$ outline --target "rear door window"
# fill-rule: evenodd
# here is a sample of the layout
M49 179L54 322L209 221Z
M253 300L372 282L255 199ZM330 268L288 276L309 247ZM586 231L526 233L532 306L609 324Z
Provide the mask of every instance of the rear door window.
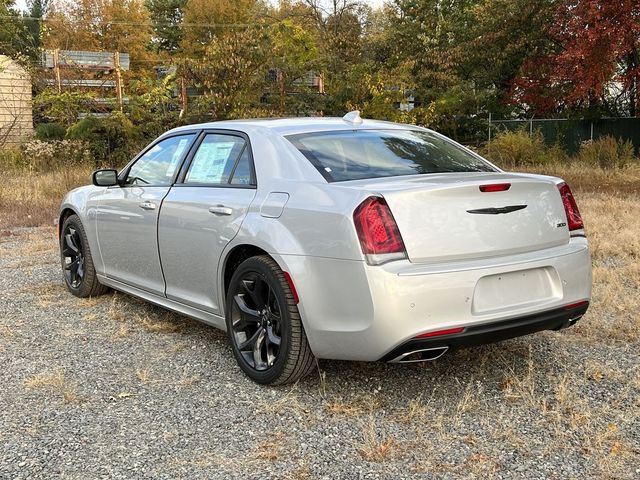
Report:
M206 135L199 146L188 169L184 184L190 184L220 186L235 184L249 185L252 183L249 153L247 143L242 137L231 135L212 133Z

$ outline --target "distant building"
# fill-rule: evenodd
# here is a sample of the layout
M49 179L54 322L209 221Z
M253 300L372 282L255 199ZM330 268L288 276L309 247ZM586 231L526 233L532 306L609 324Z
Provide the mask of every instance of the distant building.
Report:
M7 56L0 55L0 146L19 143L26 138L32 135L33 131L32 100L32 86L30 76L25 69Z

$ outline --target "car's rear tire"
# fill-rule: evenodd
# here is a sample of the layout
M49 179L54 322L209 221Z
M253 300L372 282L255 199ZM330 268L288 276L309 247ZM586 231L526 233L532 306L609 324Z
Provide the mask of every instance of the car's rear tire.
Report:
M103 294L109 289L98 281L85 230L78 216L74 214L66 218L60 230L60 250L62 269L66 287L72 294L80 298L93 297Z
M294 382L311 372L315 363L315 359L308 343L294 296L284 274L275 261L267 256L256 256L248 259L241 263L232 276L226 297L226 326L233 353L241 369L256 383L276 385Z

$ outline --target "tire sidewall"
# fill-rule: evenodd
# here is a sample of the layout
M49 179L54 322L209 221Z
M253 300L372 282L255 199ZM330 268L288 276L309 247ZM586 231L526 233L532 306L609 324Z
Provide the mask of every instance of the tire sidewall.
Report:
M283 372L287 363L287 359L290 354L291 342L291 321L288 302L285 293L284 287L277 275L268 265L256 258L251 258L244 261L234 273L229 284L226 300L225 319L227 331L233 353L241 369L253 380L261 384L274 383ZM281 340L280 350L273 366L264 371L259 371L250 366L239 351L236 344L232 327L233 296L238 292L238 282L247 274L252 272L262 276L273 290L279 303L281 318L280 332Z

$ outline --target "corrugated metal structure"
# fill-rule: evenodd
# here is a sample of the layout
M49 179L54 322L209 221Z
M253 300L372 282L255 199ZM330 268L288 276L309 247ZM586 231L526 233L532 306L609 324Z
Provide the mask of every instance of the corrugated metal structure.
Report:
M90 69L110 71L116 69L116 60L113 52L78 51L66 50L59 50L57 60L55 51L46 51L42 53L41 63L43 67L53 69L57 63L61 68L71 68ZM122 70L129 70L130 64L130 58L128 53L119 53L119 68Z
M32 100L32 88L31 79L27 71L7 56L0 55L0 147L9 144L17 144L33 133Z
M51 86L57 89L58 93L62 93L63 89L83 89L100 90L102 95L101 100L88 103L94 113L105 113L114 107L121 109L128 100L123 96L123 83L122 72L130 69L130 54L118 52L61 50L57 49L42 52L41 57L41 64L44 70L53 74L53 78L45 78L40 81L42 85ZM103 97L108 89L115 89L115 97L112 101ZM111 77L106 79L105 74ZM95 112L96 107L99 111Z

